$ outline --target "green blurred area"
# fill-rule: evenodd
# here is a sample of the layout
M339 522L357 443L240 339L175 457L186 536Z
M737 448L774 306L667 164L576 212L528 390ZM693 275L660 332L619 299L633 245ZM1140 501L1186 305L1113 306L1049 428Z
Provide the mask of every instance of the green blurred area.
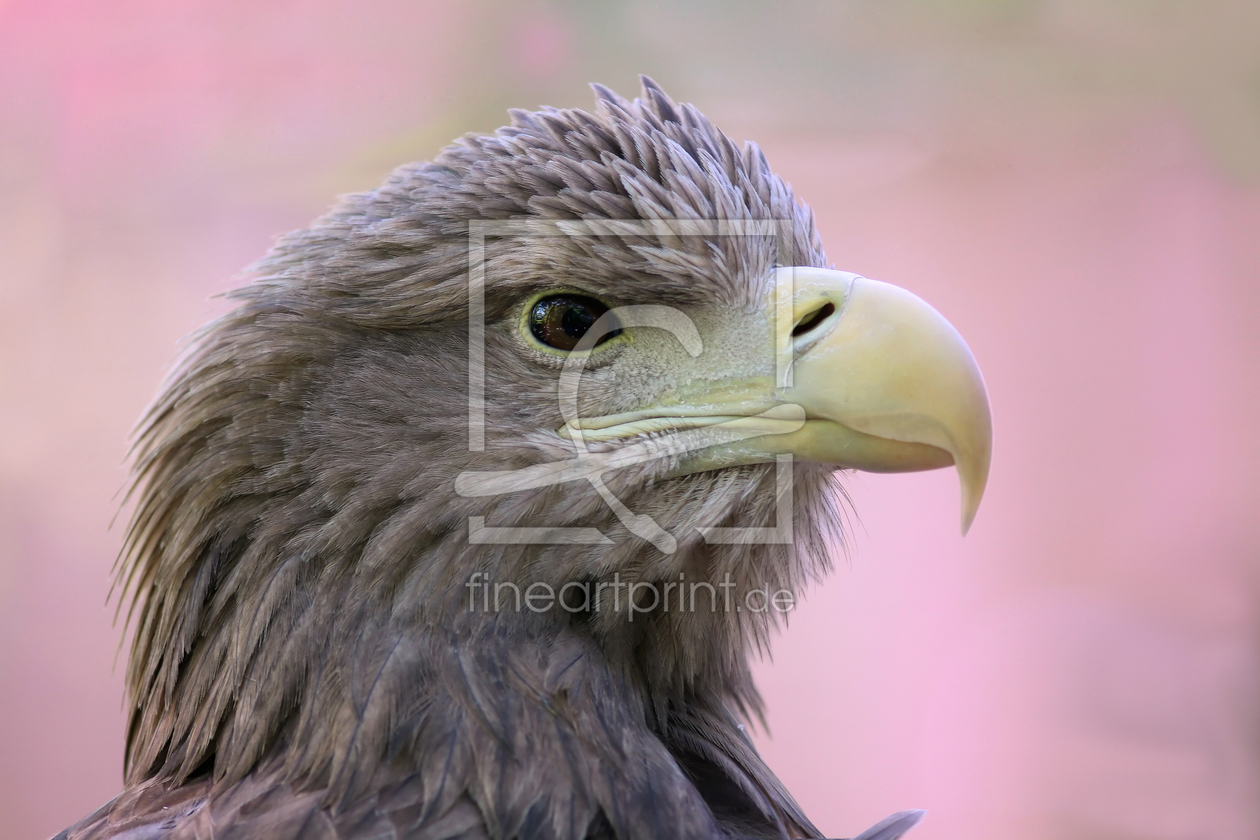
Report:
M1236 0L1190 3L1179 0L794 0L774 4L749 0L697 0L685 4L634 0L476 3L473 25L481 48L467 52L440 115L380 152L396 160L396 144L433 150L464 130L489 131L502 124L507 107L590 106L584 82L600 81L626 94L637 90L637 73L651 74L676 97L699 103L716 122L747 131L865 134L894 132L945 137L963 144L1020 143L1047 131L1058 132L1154 111L1190 121L1227 174L1249 181L1260 175L1260 2ZM521 72L529 38L540 30L566 43L566 54L541 72Z

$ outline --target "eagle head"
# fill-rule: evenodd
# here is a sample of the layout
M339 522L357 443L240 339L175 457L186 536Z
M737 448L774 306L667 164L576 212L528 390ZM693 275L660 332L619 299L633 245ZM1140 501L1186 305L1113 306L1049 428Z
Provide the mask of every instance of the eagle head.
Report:
M838 468L896 471L958 466L967 528L988 475L990 423L983 382L965 343L941 316L907 291L829 267L809 212L750 142L739 147L690 105L675 103L648 79L633 102L596 85L596 110L513 111L510 126L459 140L431 161L402 166L377 190L348 197L307 229L284 236L234 297L237 307L203 331L149 413L138 440L136 508L119 577L135 594L135 636L129 666L128 790L110 814L138 814L161 796L176 797L181 820L237 827L244 836L281 836L285 819L319 819L347 838L392 820L398 836L527 836L816 836L816 831L757 756L738 721L761 710L746 662L840 538Z

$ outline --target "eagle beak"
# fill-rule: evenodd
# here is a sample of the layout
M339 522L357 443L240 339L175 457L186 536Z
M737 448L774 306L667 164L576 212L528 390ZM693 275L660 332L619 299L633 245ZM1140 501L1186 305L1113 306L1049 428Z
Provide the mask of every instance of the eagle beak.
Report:
M988 478L992 431L986 388L975 359L957 331L927 303L904 289L849 273L808 267L777 268L759 329L769 328L775 344L773 372L747 374L765 365L744 346L718 343L705 367L678 364L672 399L634 412L585 418L573 415L559 433L584 449L585 443L619 440L627 445L615 454L587 453L563 467L575 474L598 474L613 467L671 455L677 456L666 476L673 477L755 463L773 462L783 455L838 467L878 472L905 472L957 466L962 492L962 530L965 535L976 514ZM661 322L687 349L688 354L702 360L700 334ZM747 321L736 318L726 330L762 334Z
M972 353L954 327L922 299L901 288L845 272L803 267L778 268L773 292L781 358L787 353L776 398L802 406L807 421L798 431L758 438L757 445L812 461L876 472L916 471L956 465L962 492L962 530L965 535L978 509L989 471L992 431L990 410L984 381Z

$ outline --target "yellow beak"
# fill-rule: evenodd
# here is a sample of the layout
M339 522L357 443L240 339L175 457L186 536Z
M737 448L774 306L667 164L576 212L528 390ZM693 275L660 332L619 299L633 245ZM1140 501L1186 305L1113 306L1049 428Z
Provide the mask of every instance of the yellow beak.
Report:
M985 385L975 359L957 330L927 303L904 289L844 272L796 267L779 269L776 288L780 335L788 312L797 335L790 338L792 362L778 397L805 409L806 423L799 431L757 439L759 444L809 460L877 472L912 471L957 465L962 491L962 529L965 534L977 511L988 478L993 430ZM835 320L829 325L816 317L820 312ZM805 330L813 317L818 326Z

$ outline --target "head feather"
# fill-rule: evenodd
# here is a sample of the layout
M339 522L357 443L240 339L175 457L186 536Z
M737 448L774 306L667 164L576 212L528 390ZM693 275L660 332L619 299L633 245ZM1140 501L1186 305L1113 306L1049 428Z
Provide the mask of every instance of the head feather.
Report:
M596 110L512 111L510 124L491 134L465 136L430 162L403 165L373 192L350 196L307 229L286 235L256 268L257 280L232 294L239 307L203 331L145 419L137 443L137 504L117 578L140 606L126 682L131 700L127 778L181 780L205 770L222 780L239 779L267 760L291 782L355 790L392 754L421 754L460 714L484 714L474 680L445 698L434 688L472 667L449 652L463 644L506 645L507 632L551 638L564 628L539 624L513 630L464 608L464 583L475 570L510 579L566 580L616 572L652 579L731 573L793 589L825 563L831 482L824 468L797 470L799 552L791 546L707 546L688 536L676 556L664 556L619 526L592 489L555 488L471 501L452 492L460 469L522 466L558 457L554 440L530 431L557 427L553 406L527 398L529 370L490 331L486 453L469 453L466 437L468 223L521 217L553 221L778 220L786 224L780 237L677 237L668 231L550 239L544 243L486 240L488 318L507 317L523 294L572 278L631 301L747 304L775 263L824 265L811 216L752 143L739 148L690 105L678 105L645 76L642 97L629 101L595 84ZM579 627L617 672L610 680L659 720L687 695L756 712L758 701L747 672L747 646L764 644L769 618L719 619L695 614ZM610 488L666 522L765 524L776 515L772 470L752 466L658 483L650 470L626 470L609 479ZM555 525L597 524L611 536L611 547L469 546L465 528L470 514L511 521L545 515Z

